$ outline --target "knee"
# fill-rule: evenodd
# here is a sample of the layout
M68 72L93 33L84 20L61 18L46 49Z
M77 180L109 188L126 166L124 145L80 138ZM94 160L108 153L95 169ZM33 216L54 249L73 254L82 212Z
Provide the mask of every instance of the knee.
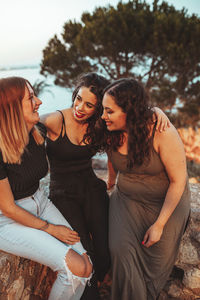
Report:
M91 261L90 261L88 256L86 253L82 255L82 256L84 260L85 265L85 269L84 276L81 277L86 277L86 278L90 277L90 276L92 273L93 267Z
M86 253L82 255L82 256L77 253L71 249L70 249L66 257L66 263L69 269L72 273L72 274L77 276L80 277L88 278L91 275L92 271L92 265Z

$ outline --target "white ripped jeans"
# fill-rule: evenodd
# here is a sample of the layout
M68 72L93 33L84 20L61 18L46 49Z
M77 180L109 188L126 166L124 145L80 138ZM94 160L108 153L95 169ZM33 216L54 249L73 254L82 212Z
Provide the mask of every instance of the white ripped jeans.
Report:
M81 243L79 242L73 245L68 245L60 241L49 234L43 231L25 226L24 226L5 216L4 216L0 210L0 249L9 253L29 259L33 260L41 264L43 264L58 272L57 278L53 285L48 300L79 300L87 282L91 278L84 278L73 275L66 264L65 258L70 248L72 249L81 255L86 252ZM44 194L42 190L38 189L35 194L30 197L24 198L16 201L16 204L38 217L49 222L49 223L71 227L59 211L49 199Z

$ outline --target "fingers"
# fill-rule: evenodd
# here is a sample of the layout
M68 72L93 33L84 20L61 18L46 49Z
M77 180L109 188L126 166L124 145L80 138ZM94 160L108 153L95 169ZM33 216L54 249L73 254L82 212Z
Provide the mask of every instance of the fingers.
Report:
M168 118L163 124L163 131L164 131L168 128L170 128L170 122Z
M66 241L68 244L73 244L80 241L80 238L77 232L68 228L68 232L67 236Z
M160 130L158 131L162 132L163 125L162 124L162 119L158 119L156 127L156 130Z
M147 231L143 239L142 244L143 245L145 246L147 242L149 237L148 233Z
M147 241L143 240L142 243L142 245L146 247L147 248L148 248L154 244L156 242L154 242L149 239L145 240Z
M157 117L155 113L153 113L152 120L153 124L154 123L157 121Z
M164 120L163 119L159 117L157 122L156 129L157 130L161 131L160 132L164 131L168 128L170 128L170 122L168 118Z
M79 236L77 232L73 230L69 229L70 230L70 234L75 236Z
M148 248L154 244L156 242L152 240L150 235L149 231L147 231L143 239L142 244L144 246L147 248Z
M148 248L154 244L156 242L154 242L150 240L149 240L143 245L147 248Z
M64 242L71 245L76 243L80 241L80 238L78 233L70 228L62 225L58 225L56 226L57 230L56 234L54 234L55 237Z
M146 247L147 248L148 248L157 242L159 240L153 240L151 236L151 234L150 236L148 232L147 232L144 237L143 242L142 240L142 245Z
M155 115L156 119L155 121L157 121L156 128L157 131L158 129L161 133L164 126L162 117L161 117L159 113L156 117Z
M74 244L80 241L80 237L78 236L76 232L75 233L73 232L74 233L69 233L67 237L66 239L65 237L65 242L68 244Z
M65 243L72 245L78 242L80 242L80 238L78 239L76 239L69 237L65 240Z

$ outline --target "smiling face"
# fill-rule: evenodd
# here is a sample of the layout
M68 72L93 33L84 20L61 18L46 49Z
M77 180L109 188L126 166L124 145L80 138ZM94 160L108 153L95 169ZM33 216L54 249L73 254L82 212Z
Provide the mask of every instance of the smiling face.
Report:
M42 103L42 101L35 96L32 88L27 82L26 84L24 97L22 100L22 108L25 122L29 131L33 128L34 125L38 123L39 119L39 116L38 111L39 107Z
M102 118L106 123L107 129L110 131L114 131L119 130L126 131L126 113L123 112L121 108L115 102L113 97L106 93L105 93L102 104L103 106L103 113Z
M81 87L78 92L75 98L73 105L73 115L76 121L80 121L83 122L90 118L95 112L96 108L97 100L96 96L91 92L89 88L85 87Z

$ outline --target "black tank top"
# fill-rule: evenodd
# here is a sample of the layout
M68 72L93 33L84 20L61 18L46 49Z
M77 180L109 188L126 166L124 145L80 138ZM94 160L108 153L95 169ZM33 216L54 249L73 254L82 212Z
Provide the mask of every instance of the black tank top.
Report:
M58 138L54 141L48 138L47 139L47 153L49 160L50 164L51 176L52 180L56 175L56 179L59 174L62 176L66 173L66 175L70 173L77 172L91 168L91 159L94 154L87 145L83 146L74 144L70 141L66 133L66 129L65 124L63 113L59 111L62 115L62 126L60 134Z

